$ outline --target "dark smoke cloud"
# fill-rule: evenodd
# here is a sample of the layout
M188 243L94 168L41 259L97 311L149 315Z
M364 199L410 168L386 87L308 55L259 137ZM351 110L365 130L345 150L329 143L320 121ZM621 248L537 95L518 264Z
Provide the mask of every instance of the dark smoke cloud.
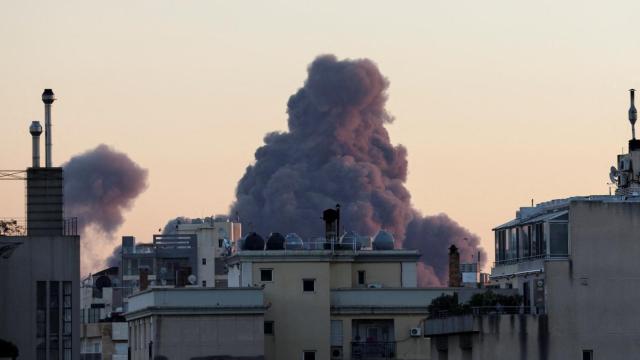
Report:
M122 249L122 245L120 244L115 247L112 252L110 256L106 259L105 263L107 267L119 267L121 262Z
M264 137L265 144L255 152L255 164L247 168L236 189L236 201L232 206L231 213L238 213L248 230L266 234L273 231L284 232L295 232L306 238L322 235L321 210L341 203L342 225L347 229L370 235L382 228L393 233L400 244L423 251L423 264L420 268L422 284L439 285L445 282L447 244L457 243L465 237L473 240L459 244L463 259L478 250L478 238L444 215L422 218L411 205L410 195L405 186L407 171L407 151L402 145L392 146L385 125L394 121L385 109L388 83L373 62L367 59L338 61L334 56L326 55L315 59L308 69L308 77L304 85L288 101L288 132L272 132ZM444 259L439 258L444 251Z
M82 235L83 265L83 272L96 270L95 267L99 266L105 254L113 248L113 239L115 232L124 222L123 212L131 208L136 198L146 189L148 172L135 163L125 154L117 151L102 143L94 149L73 157L64 166L65 185L64 189L65 201L65 215L78 218L78 229ZM117 258L112 255L108 261L108 265L114 265L113 261ZM96 233L86 235L89 228L93 229Z
M95 226L98 230L110 234L117 230L124 221L123 212L131 207L136 197L146 189L148 172L132 161L126 154L116 151L106 145L102 144L94 149L73 157L64 165L65 183L65 211L68 216L78 217L80 229L84 230L87 226Z

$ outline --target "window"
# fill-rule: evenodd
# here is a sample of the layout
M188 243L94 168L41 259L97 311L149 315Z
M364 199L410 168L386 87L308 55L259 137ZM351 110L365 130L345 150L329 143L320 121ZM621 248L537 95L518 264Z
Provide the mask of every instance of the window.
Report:
M202 287L206 287L207 286L207 282L203 280L202 283Z
M71 360L72 348L72 330L71 332L72 324L72 282L66 281L62 283L63 285L63 360Z
M223 245L223 239L219 238L218 241L218 246L220 249Z
M264 324L264 334L267 335L274 335L274 322L272 321L265 321Z
M366 275L365 271L361 270L362 271L358 271L358 285L365 285L366 279Z
M272 282L273 280L273 270L271 269L260 269L260 281L267 282Z
M314 292L315 290L315 279L303 279L303 291L306 292Z
M317 358L315 357L316 351L304 351L303 356L303 360L314 360Z
M585 360L593 360L593 350L583 350L582 355L582 359Z
M202 258L202 265L206 265L206 258Z

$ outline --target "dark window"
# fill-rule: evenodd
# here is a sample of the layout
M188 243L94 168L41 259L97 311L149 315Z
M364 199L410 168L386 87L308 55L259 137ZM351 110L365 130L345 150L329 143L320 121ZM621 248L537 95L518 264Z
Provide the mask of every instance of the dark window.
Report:
M274 335L274 322L272 321L265 321L264 324L264 334L269 335Z
M316 352L314 351L304 351L304 353L303 360L315 360L316 358L315 356Z
M203 280L202 283L202 287L206 287L207 286L207 282Z
M593 350L583 350L582 360L593 360Z
M366 281L365 272L365 271L360 270L362 271L358 271L358 285L364 285Z
M36 314L36 359L46 359L46 349L45 345L46 343L45 339L47 335L46 330L47 292L45 281L37 281L36 294L37 301Z
M314 292L315 290L315 279L303 279L303 291L306 292Z
M260 281L266 282L270 282L274 280L273 279L272 269L260 269Z
M66 280L63 284L63 360L71 360L72 340L72 282Z
M550 223L550 251L552 255L568 255L568 223Z
M202 258L202 265L206 265L206 258Z
M218 245L220 249L223 245L223 239L219 239L218 241Z

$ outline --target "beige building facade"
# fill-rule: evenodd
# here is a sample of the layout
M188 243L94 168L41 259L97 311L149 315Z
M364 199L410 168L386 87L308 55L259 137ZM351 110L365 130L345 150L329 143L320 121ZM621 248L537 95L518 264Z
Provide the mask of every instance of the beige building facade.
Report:
M416 250L241 250L227 260L230 286L262 288L267 306L264 318L265 359L426 359L430 348L430 341L422 336L421 328L427 315L427 307L432 299L443 293L451 293L453 289L417 289L416 263L420 255Z

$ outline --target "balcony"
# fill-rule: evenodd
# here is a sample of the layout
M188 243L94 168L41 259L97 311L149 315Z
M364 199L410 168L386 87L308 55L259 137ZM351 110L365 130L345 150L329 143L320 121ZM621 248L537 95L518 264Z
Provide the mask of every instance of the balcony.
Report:
M394 359L396 358L396 341L391 342L351 342L351 358L355 360L371 360Z

